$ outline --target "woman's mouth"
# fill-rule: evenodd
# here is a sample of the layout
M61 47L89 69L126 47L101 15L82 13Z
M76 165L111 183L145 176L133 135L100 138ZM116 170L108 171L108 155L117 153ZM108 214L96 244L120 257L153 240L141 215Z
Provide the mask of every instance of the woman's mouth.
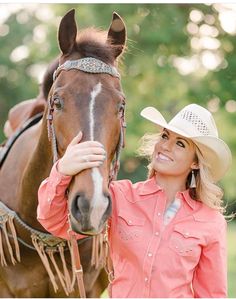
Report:
M170 157L162 153L158 153L156 157L158 160L163 161L173 161Z

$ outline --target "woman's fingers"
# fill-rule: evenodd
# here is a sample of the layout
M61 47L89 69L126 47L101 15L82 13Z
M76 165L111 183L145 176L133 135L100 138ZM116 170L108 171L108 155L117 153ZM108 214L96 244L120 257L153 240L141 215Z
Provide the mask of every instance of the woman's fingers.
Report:
M104 155L96 155L92 154L88 155L89 154L85 155L79 157L82 162L103 162L106 158L106 156Z
M76 135L68 146L64 155L60 160L58 164L58 169L62 174L69 175L74 175L86 169L101 166L106 158L106 152L103 146L100 142L94 141L90 141L80 142L82 138L82 132L80 131L77 136Z
M74 145L78 144L81 140L82 138L82 134L83 136L82 131L79 131L79 132L72 140L69 145L71 146Z
M85 148L94 148L92 147L100 148L104 149L104 147L100 142L94 141L85 141L78 144L73 145L78 148L84 149Z
M106 152L103 148L93 147L89 148L85 148L83 149L74 147L73 150L73 154L74 152L76 156L94 155L101 155L106 156Z

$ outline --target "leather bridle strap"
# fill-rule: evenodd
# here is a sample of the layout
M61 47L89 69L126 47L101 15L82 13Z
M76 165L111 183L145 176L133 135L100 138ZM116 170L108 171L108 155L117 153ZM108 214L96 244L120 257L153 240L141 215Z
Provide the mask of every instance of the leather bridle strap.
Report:
M53 82L58 77L59 73L63 70L67 71L73 69L81 70L81 71L89 73L105 73L115 77L121 78L119 73L115 67L107 64L100 60L92 57L85 57L87 58L83 58L76 60L68 60L57 68L53 75Z
M74 69L89 73L105 73L110 75L114 77L120 78L120 74L114 66L109 65L98 59L91 57L82 58L77 60L68 60L57 68L53 76L54 82L59 75L61 71L68 71ZM121 149L124 148L125 130L126 127L124 110L120 118L120 126L121 126L119 142L116 149L115 159L113 163L113 167L110 172L109 179L109 185L112 180L116 179L118 172L119 168L119 164ZM48 100L47 127L48 131L48 138L52 145L53 157L53 163L55 163L58 159L57 143L54 126L53 125L53 120L54 104L50 97Z
M72 259L73 263L74 271L78 285L80 296L82 298L86 298L86 294L84 285L83 276L83 269L81 263L79 251L76 237L75 233L70 228L68 232L68 233L70 237L70 242Z
M54 73L53 78L54 82L59 75L61 71L68 71L74 69L89 73L105 73L110 75L114 77L121 78L116 68L101 61L92 57L88 57L75 60L67 60L64 64L60 65ZM70 227L68 232L70 237L71 251L74 270L76 277L80 293L80 297L86 298L85 289L83 279L83 269L81 264L79 251L75 234ZM120 116L120 134L119 141L116 148L115 159L109 177L109 184L116 178L119 168L119 162L120 158L121 150L124 147L125 131L126 126L125 121L125 103L123 103L123 108L122 113ZM58 156L57 143L56 136L53 124L53 119L54 105L53 101L49 96L48 102L47 125L48 133L48 137L52 144L53 158L54 163L58 160ZM110 258L107 259L108 276L110 281L112 280L112 263ZM107 253L109 256L109 246L107 237L106 236Z

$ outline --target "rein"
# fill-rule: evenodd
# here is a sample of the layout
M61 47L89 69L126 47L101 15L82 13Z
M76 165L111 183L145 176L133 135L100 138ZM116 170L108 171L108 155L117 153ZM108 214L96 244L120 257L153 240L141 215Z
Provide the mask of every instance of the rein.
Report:
M61 71L68 71L73 69L95 74L104 73L120 79L120 75L115 67L107 64L100 60L90 57L74 60L69 60L58 67L54 73L53 78L54 83ZM105 231L100 235L94 237L93 241L92 264L97 268L100 261L102 260L102 264L104 265L107 272L109 281L111 282L113 275L112 263L109 254L108 231L108 224L106 223ZM70 228L68 232L70 238L70 242L72 258L72 262L79 289L80 295L82 298L86 297L85 289L83 279L83 270L81 265L79 252L75 234ZM116 148L115 157L112 168L109 175L109 184L117 177L118 169L119 171L121 149L124 148L125 132L126 125L125 120L125 110L124 108L120 116L120 132L119 141ZM48 101L47 128L49 141L52 143L53 161L54 164L58 159L57 140L53 123L54 102L50 97Z

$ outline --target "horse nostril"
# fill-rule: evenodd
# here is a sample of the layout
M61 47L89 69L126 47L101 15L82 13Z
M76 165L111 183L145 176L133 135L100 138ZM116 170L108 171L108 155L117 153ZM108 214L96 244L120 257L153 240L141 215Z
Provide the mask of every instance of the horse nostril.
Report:
M83 214L87 214L89 211L89 204L87 200L86 200L82 194L76 194L74 198L72 204L72 214L77 218Z
M112 206L112 202L111 197L107 192L105 195L104 193L106 200L107 198L108 203L107 207L103 215L102 220L105 222L110 215L111 214Z

